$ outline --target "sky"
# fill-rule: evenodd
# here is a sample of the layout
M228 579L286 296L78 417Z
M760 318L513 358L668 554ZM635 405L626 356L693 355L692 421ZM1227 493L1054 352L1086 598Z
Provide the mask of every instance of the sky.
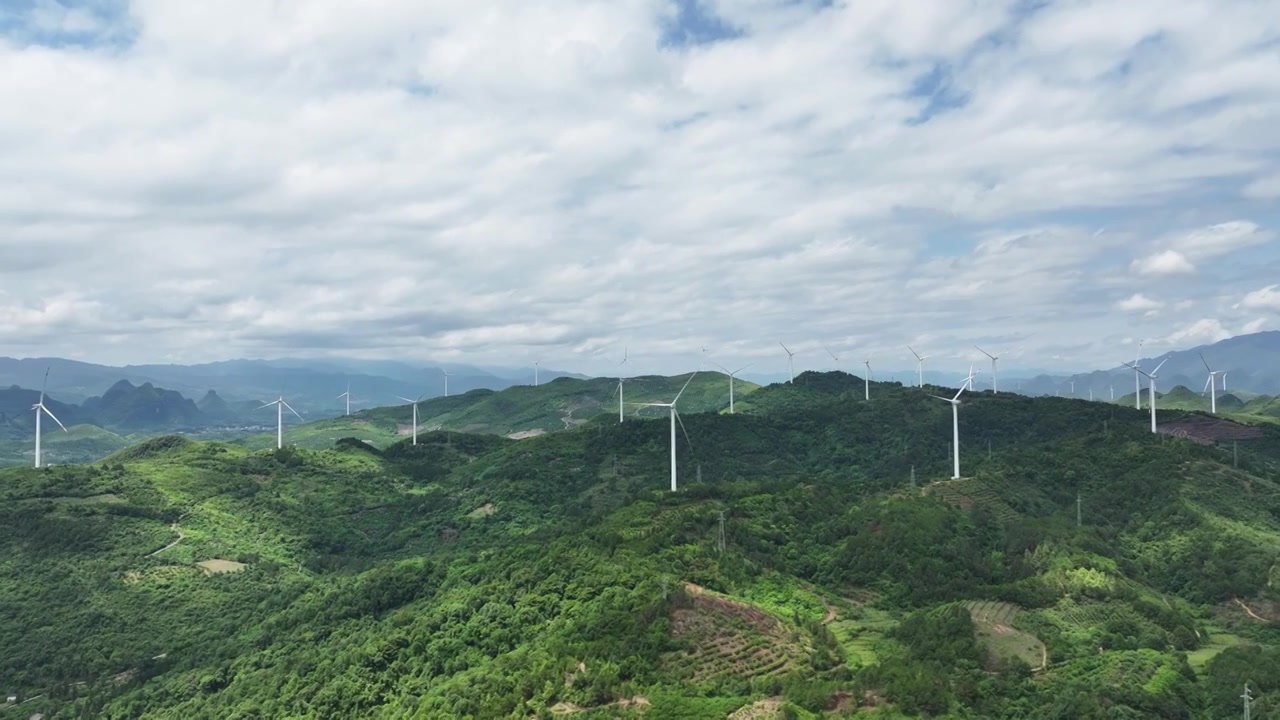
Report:
M1270 0L850 0L351 0L176 2L169 0L4 0L0 10L0 356L65 356L100 363L200 362L240 357L348 357L552 367L588 373L610 373L626 350L637 372L680 372L708 359L733 367L785 369L784 342L796 355L796 369L862 366L913 367L906 345L935 357L934 367L960 367L980 358L974 344L1001 356L1002 366L1074 370L1116 367L1143 339L1147 356L1280 325L1280 4Z

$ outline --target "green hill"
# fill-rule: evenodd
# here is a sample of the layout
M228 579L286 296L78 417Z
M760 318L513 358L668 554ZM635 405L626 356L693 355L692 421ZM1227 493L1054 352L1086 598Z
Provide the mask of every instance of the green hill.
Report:
M841 373L804 373L795 384L759 388L732 417L707 398L709 413L686 410L678 447L682 491L668 493L666 420L618 422L606 414L571 429L515 441L493 434L434 432L381 449L347 438L325 449L262 450L174 437L153 438L94 465L0 470L0 679L27 704L0 709L0 717L199 718L299 717L610 718L814 717L1095 718L1212 718L1233 716L1246 680L1258 699L1256 718L1280 705L1280 650L1275 645L1280 596L1272 586L1280 543L1280 427L1261 426L1263 437L1227 450L1148 433L1145 413L1104 403L983 393L966 395L960 410L962 481L948 481L951 408L917 389L874 383L865 402L861 380ZM459 416L492 397L450 408Z
M538 386L515 386L501 391L475 390L457 396L430 398L419 403L419 431L440 430L499 435L520 438L576 427L602 415L616 418L618 410L617 380L608 378L588 379L559 378ZM624 414L630 419L660 416L666 410L639 407L636 403L669 402L690 381L678 406L682 413L718 411L728 408L728 378L719 372L703 372L690 379L689 374L670 377L646 376L629 379L624 385ZM286 427L287 443L306 448L326 448L342 437L354 437L383 448L412 434L412 408L408 405L365 410L346 416ZM266 433L245 439L242 444L255 450L275 447L275 433ZM735 397L741 399L760 387L749 382L735 381Z

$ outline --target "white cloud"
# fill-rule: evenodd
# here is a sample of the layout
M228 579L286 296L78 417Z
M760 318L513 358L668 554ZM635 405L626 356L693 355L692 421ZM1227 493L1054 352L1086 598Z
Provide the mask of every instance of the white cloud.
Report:
M1158 310L1164 307L1165 303L1147 297L1139 293L1131 296L1116 303L1116 308L1126 312L1141 312L1146 313Z
M1268 310L1280 313L1280 285L1275 284L1250 292L1244 296L1241 304L1244 308L1258 310Z
M1140 275L1173 275L1194 273L1196 268L1183 253L1173 250L1166 250L1134 261L1131 265L1131 269Z
M1246 185L1243 189L1243 193L1246 197L1258 199L1269 199L1280 198L1280 174L1277 174L1255 180Z
M1188 346L1213 343L1233 336L1233 332L1229 331L1218 319L1205 318L1178 329L1159 341L1164 345L1179 348Z
M702 343L727 356L772 358L779 337L821 356L822 345L857 345L860 353L897 358L910 338L928 336L941 353L988 342L1070 365L1086 362L1117 337L1174 334L1172 307L1203 298L1216 272L1261 287L1265 264L1230 265L1270 235L1245 219L1256 204L1223 205L1221 186L1259 197L1280 174L1280 85L1264 40L1280 29L1280 7L1240 0L1139 0L1117 7L1054 1L1027 17L1023 2L838 3L713 0L699 4L742 34L711 45L670 46L662 35L675 10L667 0L493 2L383 0L362 4L243 0L209 3L136 0L119 16L41 0L16 31L0 30L0 105L0 171L0 343L26 354L72 354L105 361L204 360L229 356L339 354L504 362L533 353L567 367L604 371L604 357L625 343L647 371L680 371ZM1159 288L1162 308L1122 307L1139 298L1124 265L1137 255L1131 271L1157 277L1198 271L1207 282Z

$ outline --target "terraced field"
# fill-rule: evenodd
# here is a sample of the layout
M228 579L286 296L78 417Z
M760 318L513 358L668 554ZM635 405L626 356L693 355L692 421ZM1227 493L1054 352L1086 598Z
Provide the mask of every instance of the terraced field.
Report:
M672 635L688 642L688 650L669 654L663 661L669 671L697 682L712 681L722 677L761 678L782 676L789 672L808 651L806 640L801 633L762 611L751 606L709 593L691 584L686 590L689 601L688 606L676 608L672 613Z
M883 638L885 633L896 625L896 620L888 613L870 605L876 599L873 593L864 593L857 597L848 599L849 607L838 612L837 617L828 624L828 628L844 648L849 664L853 666L873 664L878 661L877 647Z
M1017 658L1035 670L1043 670L1047 664L1047 651L1045 645L1035 636L1012 627L1020 609L1011 603L992 601L971 601L966 604L974 623L978 642L989 654L988 666L994 667L1000 664L1002 659Z
M1004 500L994 487L981 480L970 478L963 478L959 480L951 480L934 483L925 488L925 493L936 497L952 505L966 510L981 506L991 512L1005 523L1017 519L1019 513Z

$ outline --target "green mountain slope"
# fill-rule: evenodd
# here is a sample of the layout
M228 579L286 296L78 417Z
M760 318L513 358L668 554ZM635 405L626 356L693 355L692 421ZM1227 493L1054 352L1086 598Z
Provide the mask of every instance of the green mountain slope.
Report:
M668 493L666 420L618 423L607 414L573 429L514 441L495 435L425 432L416 447L400 442L381 450L351 439L322 450L261 451L172 437L150 440L92 466L0 470L0 648L0 675L20 697L41 696L11 712L112 718L351 717L746 717L782 717L1213 718L1233 716L1246 680L1258 699L1258 718L1280 702L1280 661L1273 621L1280 616L1272 569L1280 543L1280 427L1231 451L1148 433L1145 413L1103 403L982 393L967 396L960 410L963 480L947 481L951 408L917 389L875 383L868 403L860 379L837 373L805 373L794 384L757 389L738 415L686 411L678 449L682 491Z
M577 427L600 415L617 418L617 379L597 378L586 380L559 378L538 386L514 386L501 391L475 390L460 395L428 399L419 403L419 431L440 430L525 437ZM689 382L679 406L682 413L718 411L729 408L728 378L720 373L706 372L668 377L646 376L629 379L624 383L623 410L628 418L659 417L665 410L636 405L651 402L669 402ZM287 443L306 448L330 447L340 437L356 437L382 448L407 437L412 432L412 407L405 405L365 410L345 416L286 427ZM253 449L268 449L277 444L274 432L248 438L242 444ZM735 397L741 399L760 387L749 382L735 381Z

